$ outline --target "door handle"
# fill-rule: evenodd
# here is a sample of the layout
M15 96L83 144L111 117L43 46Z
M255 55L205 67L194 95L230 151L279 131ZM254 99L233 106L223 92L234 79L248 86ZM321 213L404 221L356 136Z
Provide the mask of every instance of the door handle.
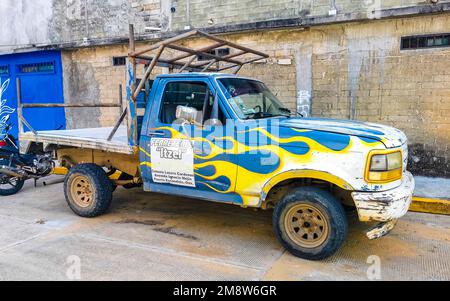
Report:
M194 153L194 154L199 155L203 154L203 150L200 148L195 148L193 149Z
M162 137L166 135L165 132L161 131L149 131L148 134L150 136L155 136Z

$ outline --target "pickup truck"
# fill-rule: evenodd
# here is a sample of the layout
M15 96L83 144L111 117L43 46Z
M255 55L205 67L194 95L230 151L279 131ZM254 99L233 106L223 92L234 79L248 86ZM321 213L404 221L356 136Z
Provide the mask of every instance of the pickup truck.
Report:
M136 51L130 36L129 78L127 114L129 118L127 127L118 124L115 128L107 128L20 132L21 151L39 148L53 151L61 164L70 168L64 183L65 198L72 211L83 217L94 217L105 213L110 206L115 186L142 187L144 191L190 197L262 209L273 209L273 229L280 243L294 255L311 260L323 259L335 253L346 240L348 225L345 207L355 207L361 222L378 222L367 234L370 239L381 237L393 228L397 220L407 212L412 198L414 179L407 169L407 138L401 131L388 126L354 121L317 118L304 118L291 113L261 81L223 72L210 72L213 64L201 72L186 72L157 75L151 82L147 76L139 81L135 79L136 59L144 59L148 69L168 61L160 57L161 50L178 40L158 43L153 49L159 50L156 56L144 58ZM232 44L214 37L214 41L245 50L242 46ZM184 63L182 69L198 68L200 64ZM121 171L120 177L113 180L109 177L115 171ZM212 54L211 62L217 63L220 59ZM112 130L113 139L105 139ZM199 52L210 54L205 48Z

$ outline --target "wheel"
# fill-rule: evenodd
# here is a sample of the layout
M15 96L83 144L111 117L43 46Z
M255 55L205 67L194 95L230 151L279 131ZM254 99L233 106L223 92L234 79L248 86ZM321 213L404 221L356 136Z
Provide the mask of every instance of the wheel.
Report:
M7 175L2 174L0 177L0 196L8 196L13 195L20 191L22 188L24 184L25 180L17 178L18 177L11 177Z
M341 204L329 192L313 187L299 187L286 194L281 201L277 203L273 213L273 227L278 239L285 248L292 254L301 258L313 260L318 260L326 258L332 255L341 247L347 236L348 226L345 212Z
M73 212L82 217L93 217L101 215L109 209L112 199L112 187L111 182L103 169L99 165L87 163L89 164L78 164L71 168L64 181L64 190L66 201Z

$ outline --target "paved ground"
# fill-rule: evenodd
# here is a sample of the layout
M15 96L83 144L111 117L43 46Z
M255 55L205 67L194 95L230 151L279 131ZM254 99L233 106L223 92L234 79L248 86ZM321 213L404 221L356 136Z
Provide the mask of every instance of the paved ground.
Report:
M432 198L445 199L450 200L450 179L444 178L432 177L416 176L414 177L416 186L415 187L415 196L421 197Z
M381 277L385 280L450 280L450 217L415 213L410 213L401 220L390 235L379 240L369 241L364 237L364 229L350 212L350 232L348 241L336 255L326 261L312 262L295 258L282 249L272 234L271 223L271 212L259 212L230 205L218 204L195 200L144 193L138 189L116 191L113 206L108 214L94 219L85 219L75 216L65 204L61 183L34 188L29 181L22 192L12 197L1 197L0 203L0 280L67 280L66 273L70 266L67 261L73 254L81 259L81 280L247 280L367 280L367 271L373 271L380 259Z

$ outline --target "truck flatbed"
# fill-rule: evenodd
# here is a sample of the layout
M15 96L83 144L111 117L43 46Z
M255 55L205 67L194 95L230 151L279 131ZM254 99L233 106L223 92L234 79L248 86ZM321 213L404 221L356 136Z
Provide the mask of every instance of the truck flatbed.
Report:
M86 128L82 129L60 130L38 131L36 133L30 132L25 132L20 134L20 142L34 142L46 144L52 144L60 146L68 146L100 150L111 152L129 154L133 154L133 147L128 144L127 131L126 126L120 126L110 142L106 139L111 132L113 127Z

